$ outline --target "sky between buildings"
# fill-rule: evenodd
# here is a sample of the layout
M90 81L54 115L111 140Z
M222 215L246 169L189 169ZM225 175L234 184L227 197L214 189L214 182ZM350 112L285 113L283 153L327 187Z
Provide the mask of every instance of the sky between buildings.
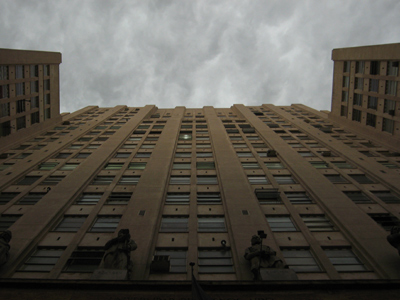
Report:
M171 108L177 106L197 108L209 105L216 107L229 107L233 104L258 105L269 103L277 105L304 104L320 110L330 108L333 66L331 59L331 49L376 44L395 43L400 41L400 0L374 0L256 1L212 0L144 1L24 0L0 0L0 48L54 51L61 52L63 61L60 68L61 94L61 112L71 112L89 105L108 107L117 105L140 106L154 104L161 108Z

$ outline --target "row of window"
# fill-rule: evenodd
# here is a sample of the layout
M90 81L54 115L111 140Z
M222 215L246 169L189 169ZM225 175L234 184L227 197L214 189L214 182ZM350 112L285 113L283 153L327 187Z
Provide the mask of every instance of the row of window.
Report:
M198 248L198 273L235 273L231 250L227 248L216 249ZM68 272L91 273L97 269L105 252L102 248L90 247L78 247L72 254L64 267L62 272ZM30 272L48 272L52 270L63 253L65 248L60 248L40 247L19 267L18 271ZM287 265L297 273L323 272L322 268L317 262L309 249L305 248L282 248L281 251ZM366 267L357 257L350 248L345 247L339 248L330 248L323 249L329 260L338 272L358 272L369 271ZM167 257L169 262L169 269L165 272L172 273L187 273L187 249L155 249L154 258Z
M370 65L369 74L372 75L398 76L399 72L399 61L370 61ZM366 61L356 61L355 72L357 74L364 74L365 70L365 65ZM351 62L349 61L345 61L343 67L343 71L344 73L348 73L350 72L350 68ZM380 69L385 67L386 65L386 74L380 74Z

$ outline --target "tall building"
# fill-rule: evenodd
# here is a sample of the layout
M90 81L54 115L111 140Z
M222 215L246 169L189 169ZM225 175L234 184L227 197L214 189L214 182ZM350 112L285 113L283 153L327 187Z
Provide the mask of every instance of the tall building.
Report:
M372 137L380 142L400 149L400 88L399 79L400 43L392 44L335 49L331 52L334 63L334 73L331 118L340 124L350 126L356 131Z
M36 295L43 298L53 295L51 287L61 288L65 297L74 297L118 299L133 297L145 299L190 299L191 262L195 262L193 273L211 297L221 299L286 299L302 295L310 299L330 299L339 295L344 299L359 296L368 299L384 294L387 298L396 295L400 276L400 255L386 240L392 226L399 225L400 201L400 157L394 144L383 145L378 136L363 134L361 127L325 111L317 111L304 105L278 106L267 104L252 107L238 104L228 108L205 107L196 109L181 107L164 109L151 105L140 107L121 106L102 108L91 106L70 114L63 114L58 122L27 137L20 144L10 146L1 153L0 191L0 229L12 231L10 258L0 270L2 293L9 298ZM92 275L100 265L106 243L124 228L129 229L138 247L131 255L133 270L130 281L94 280ZM268 234L264 242L297 274L298 281L254 281L249 262L243 257L253 235L258 235L260 230ZM166 269L164 258L169 260Z
M34 51L5 49L0 49L0 139L1 143L0 150L6 145L15 144L49 125L53 125L61 120L59 109L59 65L61 62L61 54L53 52Z

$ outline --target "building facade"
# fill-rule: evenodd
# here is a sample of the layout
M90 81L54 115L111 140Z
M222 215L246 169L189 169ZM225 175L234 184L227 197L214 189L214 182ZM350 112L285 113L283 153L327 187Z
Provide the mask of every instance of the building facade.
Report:
M394 44L379 45L336 49L332 50L332 59L334 62L334 73L331 118L338 122L350 126L356 131L373 137L386 145L395 143L394 146L400 149L400 76L399 72L400 50L400 43Z
M70 114L64 114L54 123L47 123L2 148L0 166L0 231L10 230L12 234L10 257L6 265L0 267L0 283L7 286L8 296L21 295L18 284L31 283L31 289L25 294L27 298L40 287L49 298L49 284L56 285L74 299L78 299L72 290L76 284L89 285L83 294L86 298L111 299L110 293L117 299L133 296L124 290L133 286L136 291L148 287L140 294L143 299L188 299L192 271L188 263L194 262L193 273L215 299L288 299L297 294L286 291L297 286L311 299L331 299L339 290L345 294L342 284L354 284L346 297L364 294L364 298L376 298L381 292L370 290L375 286L386 285L386 296L394 295L400 279L400 255L386 240L392 226L400 226L400 158L396 144L383 141L379 136L363 131L361 123L337 115L337 105L332 103L332 112L318 111L301 104L248 106L238 104L228 108L211 107L162 109L152 105L141 107L116 106L103 108L90 106ZM100 282L92 279L103 258L105 243L115 237L120 229L129 229L132 237L138 246L132 253L133 271L129 282ZM249 262L243 257L252 237L261 230L267 234L264 244L270 246L297 276L298 280L278 284L268 281L254 281ZM120 292L93 294L89 289L101 289L105 286L122 288ZM160 267L159 259L169 258L169 268ZM319 286L332 292L317 292ZM396 139L396 130L391 137Z
M5 145L18 143L20 139L23 139L50 123L54 124L61 120L59 109L59 65L61 62L61 54L53 52L34 51L6 49L0 49L0 137L1 143L0 150Z

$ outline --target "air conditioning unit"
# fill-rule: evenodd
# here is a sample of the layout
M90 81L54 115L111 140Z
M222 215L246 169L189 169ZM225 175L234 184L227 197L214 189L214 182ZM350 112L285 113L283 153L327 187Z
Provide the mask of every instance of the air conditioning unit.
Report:
M304 119L304 122L309 123L310 123L310 120L306 119Z
M170 256L166 255L154 255L151 263L150 268L151 273L168 273L170 270Z
M388 115L394 116L395 114L395 110L393 109L391 111L390 109L388 113L390 114Z
M323 153L322 151L322 156L325 157L330 157L331 156L331 152L329 151L324 151Z
M64 125L70 125L70 121L65 121L61 124Z
M267 157L276 157L277 155L276 151L274 150L268 150L267 153Z

